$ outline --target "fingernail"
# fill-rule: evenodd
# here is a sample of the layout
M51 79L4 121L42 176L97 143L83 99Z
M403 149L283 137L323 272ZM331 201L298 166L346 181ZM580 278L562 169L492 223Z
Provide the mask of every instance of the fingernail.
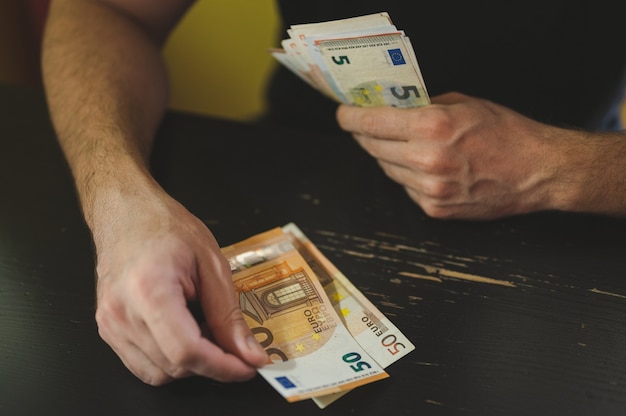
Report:
M253 335L250 335L246 337L246 341L249 348L253 350L260 351L265 351Z
M246 339L247 344L250 350L262 354L267 354L265 350L263 348L258 342L254 336L250 335Z

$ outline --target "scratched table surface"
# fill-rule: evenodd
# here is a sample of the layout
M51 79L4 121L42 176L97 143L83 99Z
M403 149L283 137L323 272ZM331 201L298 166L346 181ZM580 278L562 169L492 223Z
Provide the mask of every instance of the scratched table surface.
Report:
M320 135L310 129L268 124L243 124L194 115L169 113L164 120L154 149L153 171L164 187L210 227L223 246L288 222L295 222L336 266L417 346L415 350L386 369L391 377L356 389L321 411L311 400L289 404L260 377L244 383L224 384L201 378L186 379L158 388L145 385L129 373L109 347L99 338L94 318L94 262L90 237L79 211L69 171L58 148L41 91L37 88L0 86L0 140L0 415L62 414L67 415L241 415L252 412L267 415L566 415L626 415L626 221L604 217L548 212L487 222L445 221L428 218L347 135Z

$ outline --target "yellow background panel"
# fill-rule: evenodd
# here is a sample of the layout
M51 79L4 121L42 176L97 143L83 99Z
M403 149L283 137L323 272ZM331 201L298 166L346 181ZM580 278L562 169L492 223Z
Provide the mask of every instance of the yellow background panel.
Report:
M195 4L169 39L164 52L172 80L171 108L179 110L236 119L251 119L262 114L265 105L264 96L264 86L268 76L276 64L268 49L277 45L280 34L278 13L273 0L202 0Z

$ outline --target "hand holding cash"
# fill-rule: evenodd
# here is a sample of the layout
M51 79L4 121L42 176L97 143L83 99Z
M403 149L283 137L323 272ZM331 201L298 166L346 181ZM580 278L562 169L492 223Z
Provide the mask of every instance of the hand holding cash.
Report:
M332 21L317 23L292 25L288 31L290 38L282 41L282 49L271 49L270 53L282 64L310 85L337 102L358 106L391 106L403 108L417 107L429 104L430 100L410 41L403 31L397 29L386 12Z

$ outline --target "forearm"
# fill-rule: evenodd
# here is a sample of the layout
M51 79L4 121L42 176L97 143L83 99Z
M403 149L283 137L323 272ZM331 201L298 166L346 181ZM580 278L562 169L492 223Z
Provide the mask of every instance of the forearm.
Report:
M561 169L555 192L558 197L555 202L556 208L567 211L593 213L622 217L626 217L626 132L594 133L565 131L564 137L560 140Z
M52 1L44 40L42 61L44 82L52 119L60 144L72 171L85 217L89 225L93 228L98 206L106 207L102 202L113 195L131 191L138 181L150 182L147 162L154 135L167 104L167 76L159 51L159 44L128 17L112 8L93 1L73 1Z

